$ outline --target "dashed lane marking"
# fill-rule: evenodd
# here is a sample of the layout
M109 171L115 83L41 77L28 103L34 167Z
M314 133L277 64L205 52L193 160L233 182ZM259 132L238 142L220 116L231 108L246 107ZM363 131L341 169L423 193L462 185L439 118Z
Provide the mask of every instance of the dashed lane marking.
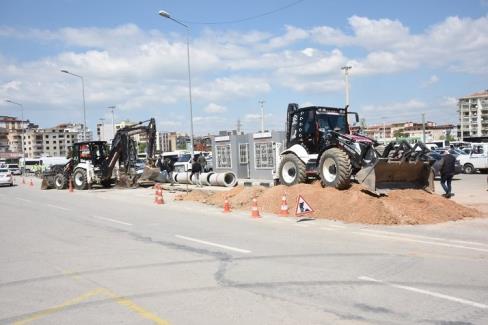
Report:
M70 209L56 205L50 204L44 204L47 206L58 209L66 211L70 211Z
M34 201L27 199L19 197L15 197L15 199L26 202L30 203Z
M129 223L114 219L98 216L91 216L96 219L97 219L111 222L128 226L132 226L134 224Z
M452 296L439 293L417 288L403 285L400 285L379 280L369 277L365 276L361 276L357 278L360 280L377 283L383 284L394 288L401 289L422 294L427 295L438 298L455 302L474 307L482 309L488 309L488 305L487 305L469 300Z
M194 238L184 236L180 235L175 235L177 238L195 242L198 243L206 245L211 246L217 247L233 251L243 253L251 253L251 251L249 250L237 248L230 246L220 244L206 241Z

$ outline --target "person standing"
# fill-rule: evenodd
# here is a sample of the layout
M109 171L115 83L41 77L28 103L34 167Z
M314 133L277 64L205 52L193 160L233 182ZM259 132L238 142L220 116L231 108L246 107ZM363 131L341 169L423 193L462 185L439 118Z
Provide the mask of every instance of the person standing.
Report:
M447 150L446 150L441 160L440 170L441 178L441 185L445 192L444 197L449 198L453 196L452 191L451 183L453 178L455 174L455 164L456 158Z
M190 180L191 180L193 175L195 175L195 183L197 187L202 187L200 180L201 166L197 159L194 156L192 166L192 170L190 176Z
M174 163L172 159L168 157L164 159L165 167L167 173L171 184L169 185L172 186L174 185L173 171L174 173Z
M197 160L201 167L201 171L202 173L206 171L206 164L207 162L204 155L203 154L202 152L198 157L198 160Z

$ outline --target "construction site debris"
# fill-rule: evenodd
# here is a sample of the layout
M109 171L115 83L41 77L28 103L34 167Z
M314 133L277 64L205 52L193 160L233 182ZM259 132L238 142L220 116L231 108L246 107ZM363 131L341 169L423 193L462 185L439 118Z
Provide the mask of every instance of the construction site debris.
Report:
M257 198L257 203L262 211L275 214L280 214L282 197L286 193L291 208L295 209L297 203L296 198L300 195L305 198L310 205L314 207L314 212L308 215L312 217L338 220L349 223L380 224L392 225L403 224L430 224L483 216L478 210L464 206L435 194L413 189L393 190L387 196L375 197L365 192L360 185L355 184L349 189L340 191L333 188L322 188L319 182L311 184L299 184L292 186L276 186L271 188L257 187L246 187L238 186L227 192L215 192L194 190L190 193L177 196L176 200L190 200L213 205L221 206L226 197L234 209L250 210L253 196Z

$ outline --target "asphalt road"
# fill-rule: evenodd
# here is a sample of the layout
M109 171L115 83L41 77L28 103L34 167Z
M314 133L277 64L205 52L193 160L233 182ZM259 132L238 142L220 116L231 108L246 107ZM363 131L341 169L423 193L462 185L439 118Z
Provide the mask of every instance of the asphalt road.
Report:
M220 209L194 203L173 201L167 192L165 198L167 205L153 205L153 191L149 189L125 190L97 190L70 193L66 191L40 191L38 181L35 187L21 185L11 188L0 188L0 324L151 324L475 324L488 324L488 220L483 219L424 226L375 227L320 220L299 222L295 219L266 215L261 219L254 219L246 212L221 213Z

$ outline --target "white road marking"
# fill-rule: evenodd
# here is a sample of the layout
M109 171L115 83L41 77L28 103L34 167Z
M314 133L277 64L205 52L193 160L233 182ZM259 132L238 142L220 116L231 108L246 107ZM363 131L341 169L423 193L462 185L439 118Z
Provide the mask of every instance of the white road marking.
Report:
M357 279L370 282L380 283L391 287L405 290L431 296L438 298L460 303L466 305L483 309L488 309L488 305L487 305L469 300L443 294L430 291L408 286L400 285L379 280L369 277L365 276L361 276Z
M70 209L55 205L49 204L44 204L47 206L62 210L66 211L70 211Z
M488 248L488 244L478 242L459 240L446 238L438 237L432 237L414 234L387 231L368 229L359 229L362 231L391 235L397 236L410 237L424 239L431 240L444 241L448 242L466 244L470 245L487 246Z
M323 230L332 231L337 231L337 229L328 227L322 227L319 229Z
M414 239L405 237L384 235L365 232L363 231L361 232L352 232L352 234L354 234L379 238L385 239L405 241L421 243L433 245L438 246L457 248L458 248L477 251L484 252L488 252L488 249L485 249L476 247L472 247L454 244L453 244L431 241Z
M109 218L98 216L91 216L94 218L102 220L107 221L124 225L130 226L134 225L133 224Z
M31 203L32 201L28 199L17 197L15 197L16 199L22 201Z
M205 241L198 239L193 238L180 235L175 235L175 237L186 240L195 242L206 245L213 246L225 249L242 253L251 253L251 251L249 250L242 249L229 246Z
M344 229L347 227L340 225L336 225L330 224L332 225L328 225L328 227L331 227Z

